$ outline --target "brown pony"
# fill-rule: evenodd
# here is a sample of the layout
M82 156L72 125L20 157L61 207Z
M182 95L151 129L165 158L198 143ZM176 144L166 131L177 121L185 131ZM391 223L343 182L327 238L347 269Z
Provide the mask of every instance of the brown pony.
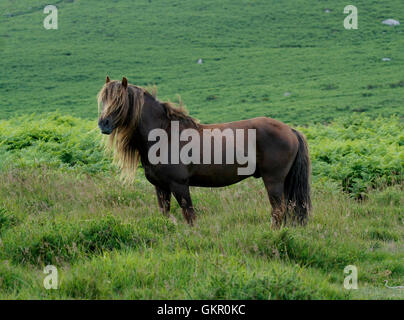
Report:
M144 169L146 178L155 186L160 209L165 215L169 215L171 194L175 197L182 209L183 215L191 226L196 218L189 190L189 186L216 187L231 185L251 176L263 179L272 208L272 226L277 228L288 220L305 225L311 209L310 190L310 162L306 140L303 134L276 120L264 117L219 124L201 124L189 116L182 107L177 107L170 103L157 101L155 95L138 86L130 85L125 77L120 81L112 81L107 77L106 82L98 95L98 99L100 115L98 123L102 133L110 136L109 142L116 160L127 177L132 177L140 160ZM150 132L155 129L163 129L169 132L175 120L178 125L180 133L187 129L194 129L202 137L203 131L216 129L212 137L221 141L223 158L227 155L224 145L225 136L219 134L223 131L233 132L251 129L255 130L255 171L247 175L238 175L238 168L245 167L237 163L224 164L216 163L213 159L213 152L209 153L212 160L208 165L202 159L204 148L200 146L201 161L187 164L174 162L153 164L149 157L149 153L156 141L150 141ZM169 140L166 151L170 160L174 156L170 150L173 143L172 134L168 133ZM241 144L242 152L246 154L248 141L245 134ZM178 146L183 147L186 141L180 141ZM235 142L235 149L240 148L239 142Z

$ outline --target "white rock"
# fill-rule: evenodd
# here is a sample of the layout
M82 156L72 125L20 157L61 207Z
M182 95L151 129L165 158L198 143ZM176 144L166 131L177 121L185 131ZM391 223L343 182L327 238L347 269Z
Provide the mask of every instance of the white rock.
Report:
M400 25L400 22L397 20L392 19L389 19L385 20L381 23L386 25L393 26Z
M197 64L202 64L203 62L204 61L200 58L199 60L198 58Z
M285 92L284 95L286 97L290 96L291 94L291 92Z
M326 13L330 13L332 11L329 9L325 9L324 12Z
M389 58L382 58L382 61L387 62L387 61L391 61L391 59Z

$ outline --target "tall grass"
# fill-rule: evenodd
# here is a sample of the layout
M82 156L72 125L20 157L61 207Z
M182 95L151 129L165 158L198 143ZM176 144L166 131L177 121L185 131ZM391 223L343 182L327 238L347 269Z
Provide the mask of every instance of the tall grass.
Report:
M278 231L270 230L270 207L262 181L253 178L223 189L195 188L191 190L198 217L197 225L192 228L185 224L178 204L173 202L172 213L177 222L164 218L158 210L153 187L145 179L140 169L135 184L122 184L108 157L104 155L98 132L94 130L95 122L54 114L45 117L29 116L0 122L0 298L63 298L224 299L287 299L404 298L402 291L384 288L383 281L398 285L404 282L404 236L403 193L401 180L403 148L402 123L396 118L371 120L366 118L351 118L335 122L327 126L299 128L307 134L313 163L313 214L306 227L284 228ZM43 288L43 266L54 264L59 270L59 289L48 291ZM345 265L356 265L359 273L359 290L347 291L343 287ZM63 155L67 149L71 155L69 162ZM350 181L351 188L345 188L344 181Z
M136 184L123 186L118 177L93 174L81 179L73 171L67 172L45 167L30 169L17 168L0 174L1 231L0 270L0 298L162 298L287 299L404 298L400 293L383 287L383 281L398 285L404 281L403 258L404 216L400 208L404 205L401 186L388 187L382 192L371 191L367 199L359 202L342 193L333 184L316 182L313 189L314 211L307 228L287 228L277 231L270 230L270 208L261 180L250 179L230 187L217 190L193 188L192 192L199 222L192 229L183 222L181 211L177 204L173 203L172 213L178 222L164 218L158 210L153 187L141 177ZM60 289L52 291L44 290L42 268L48 264L54 264L59 269ZM344 267L353 264L359 269L359 290L353 292L343 289Z
M401 120L397 117L371 119L367 117L357 115L337 120L328 125L315 125L299 128L307 135L313 167L313 175L315 179L324 179L335 182L345 191L358 198L364 197L368 191L380 185L393 185L401 182L403 178L404 152L404 126ZM0 121L0 169L7 167L38 167L45 164L49 167L65 169L79 169L84 173L105 172L115 169L103 151L101 137L95 121L84 120L56 113L39 116L31 115Z

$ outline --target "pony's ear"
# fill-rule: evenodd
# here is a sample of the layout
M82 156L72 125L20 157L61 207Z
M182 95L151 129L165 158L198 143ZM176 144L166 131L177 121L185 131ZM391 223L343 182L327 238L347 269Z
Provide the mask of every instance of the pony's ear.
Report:
M122 86L125 88L127 88L128 84L128 81L126 77L123 77L122 80Z
M110 80L109 76L106 76L106 83L109 83L110 81Z

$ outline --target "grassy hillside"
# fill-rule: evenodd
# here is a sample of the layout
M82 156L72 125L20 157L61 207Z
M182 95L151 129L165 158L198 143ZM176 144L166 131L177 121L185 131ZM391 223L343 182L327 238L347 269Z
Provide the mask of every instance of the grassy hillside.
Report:
M403 46L404 42L402 26L392 27L382 25L381 21L388 18L403 19L404 1L398 0L385 2L361 0L355 2L359 12L359 30L347 30L343 29L343 9L347 3L343 1L274 1L258 0L190 1L154 0L124 1L66 0L56 1L59 11L59 29L50 31L43 28L43 9L47 2L30 0L22 1L3 0L0 4L1 19L0 32L0 95L0 118L9 117L16 113L26 113L58 110L83 117L94 118L96 114L95 96L102 84L106 74L119 79L125 74L132 83L140 85L157 84L161 98L175 100L178 93L194 116L206 122L225 121L264 115L297 124L319 121L326 121L344 114L365 112L371 115L403 114L402 99L404 92ZM205 62L201 65L195 63L200 57ZM383 57L391 58L389 62L382 62Z
M2 0L0 6L0 299L18 298L229 299L404 299L404 291L385 288L383 280L388 280L391 286L404 285L404 231L403 198L404 135L403 116L404 74L403 1L358 0L359 30L345 30L343 26L345 1L208 0L202 1L143 0L135 1L56 0L59 11L59 30L45 30L43 9L48 3L41 0ZM115 80L127 75L129 82L143 86L158 85L160 100L176 100L179 94L192 115L204 122L230 121L265 115L292 124L307 135L313 170L313 214L306 228L288 226L279 231L270 230L270 207L262 181L251 178L239 184L221 189L195 188L191 190L198 217L198 224L193 229L184 223L178 204L173 200L172 219L164 219L158 209L153 189L140 169L133 184L123 184L109 156L104 153L102 139L96 124L97 111L96 96L107 74ZM43 286L43 267L51 263L58 267L60 279L59 290L45 290ZM344 267L348 265L358 266L359 289L348 291L343 288ZM389 18L400 19L401 25L396 27L382 26L381 21Z
M369 190L381 186L401 183L403 176L404 154L404 125L397 117L372 119L361 116L354 116L340 119L326 126L321 124L297 128L305 133L309 142L314 178L331 181L337 184L340 189L348 193L353 197L360 198L366 195ZM96 121L81 119L55 113L44 115L32 115L0 121L0 171L13 167L22 169L45 166L56 169L71 170L78 169L89 174L100 172L108 172L112 170L116 173L116 168L111 165L111 160L104 154L101 136L97 127Z
M402 291L385 288L383 280L389 280L389 285L398 285L404 282L403 248L404 228L402 177L404 160L403 125L397 118L372 120L361 117L340 120L328 126L320 125L301 129L307 134L313 162L313 215L306 228L285 228L278 232L270 229L270 207L262 181L251 178L242 183L223 189L193 188L192 193L198 216L198 225L191 229L183 220L178 204L173 202L172 213L177 222L162 217L158 209L153 187L146 181L140 169L134 184L122 184L108 157L103 154L99 133L94 130L95 122L54 114L45 116L32 116L0 122L0 298L84 298L251 299L308 299L381 298L404 299ZM42 268L48 264L56 265L60 273L60 290L44 291ZM343 290L344 267L352 263L359 269L359 291ZM354 200L360 195L361 201Z
M403 291L384 288L384 280L389 280L389 285L401 285L404 280L402 240L404 236L402 207L403 203L402 191L394 186L382 192L371 193L365 202L357 203L328 184L314 184L314 216L306 228L285 228L280 231L270 231L269 206L262 181L251 179L229 188L212 191L208 189L193 189L192 192L199 218L196 228L191 228L183 222L178 204L173 205L173 214L177 219L177 225L160 215L152 186L141 179L134 185L124 187L114 176L87 175L83 176L43 168L23 171L15 170L0 173L0 198L3 206L0 210L1 231L0 270L0 298L107 298L202 299L206 298L259 299L285 299L404 298ZM43 266L49 263L57 265L60 275L60 289L48 291L43 288ZM351 264L358 266L359 290L343 290L344 267Z

